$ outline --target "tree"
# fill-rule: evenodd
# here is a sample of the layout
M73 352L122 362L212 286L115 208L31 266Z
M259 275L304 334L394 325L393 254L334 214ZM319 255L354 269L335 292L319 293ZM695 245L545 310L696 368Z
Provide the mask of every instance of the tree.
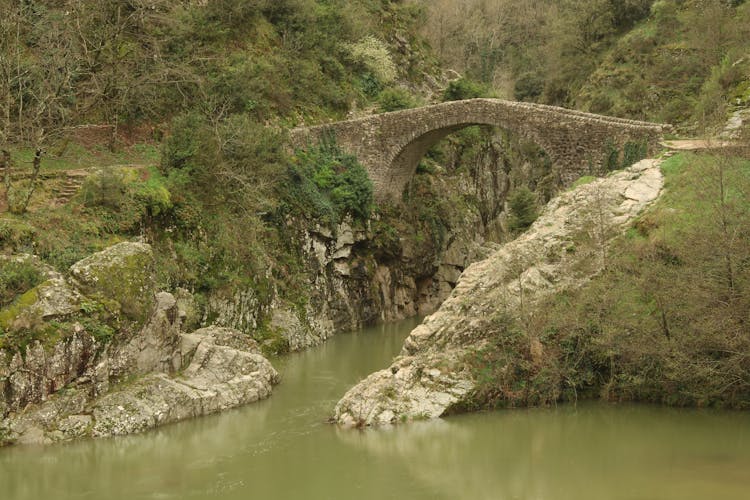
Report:
M445 90L443 96L443 101L452 101L477 98L487 96L489 91L482 85L466 78L462 78L451 82Z
M44 14L31 2L21 2L9 7L0 25L0 87L5 97L5 129L1 138L5 145L15 142L30 146L34 152L30 180L25 192L14 192L20 189L18 185L12 182L11 173L12 160L7 150L3 153L7 205L10 210L21 213L26 211L37 185L43 157L49 144L61 135L70 116L68 103L72 97L76 75L73 45L64 28L64 22L57 18L43 18ZM28 49L31 42L40 49L31 54Z
M515 232L519 232L528 228L538 218L538 212L536 195L526 187L522 187L514 192L508 199L509 211L509 229Z

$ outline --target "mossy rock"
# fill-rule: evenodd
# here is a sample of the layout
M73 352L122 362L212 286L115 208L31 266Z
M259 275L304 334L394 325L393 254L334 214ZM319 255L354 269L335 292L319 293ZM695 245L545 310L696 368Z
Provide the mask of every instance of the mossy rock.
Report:
M71 266L71 273L85 294L105 301L116 301L120 306L120 310L127 318L139 322L144 321L152 309L155 286L154 257L150 245L136 242L123 242L96 253Z
M54 318L64 317L79 312L82 297L77 291L70 287L66 281L59 277L52 277L21 295L12 303L0 311L0 328L6 331L14 330L19 328L34 329L45 321Z
M3 277L6 285L4 307L0 308L0 348L15 350L21 350L33 340L44 340L45 343L52 342L62 334L59 330L57 321L75 314L79 312L83 298L79 291L72 287L62 275L32 255L22 254L20 255L0 256L0 267L4 273ZM12 292L17 292L16 296L12 298ZM12 299L9 303L7 297Z
M6 331L12 329L17 321L31 312L33 307L38 301L38 289L35 287L22 295L15 301L7 307L1 310L0 311L0 328ZM38 320L42 320L40 316Z

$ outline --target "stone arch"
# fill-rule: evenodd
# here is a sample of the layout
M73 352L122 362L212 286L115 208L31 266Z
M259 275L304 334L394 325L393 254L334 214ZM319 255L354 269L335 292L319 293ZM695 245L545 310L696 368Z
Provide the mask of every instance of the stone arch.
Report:
M376 199L398 198L409 180L414 175L418 162L430 147L452 133L469 126L478 125L489 125L509 130L535 143L546 152L564 179L570 181L603 162L608 148L620 147L631 141L645 142L653 150L669 126L598 115L550 106L493 99L471 99L376 115L314 127L294 129L291 133L292 144L300 148L328 133L333 133L341 147L356 155L367 170L374 185Z
M499 124L493 120L486 120L482 122L478 121L467 122L429 130L394 148L386 159L385 163L388 167L385 181L387 191L394 193L401 193L415 173L420 161L431 148L450 135L471 126L490 126L511 131L534 143L547 153L552 161L556 159L554 154L555 148L553 143L531 130L518 129Z

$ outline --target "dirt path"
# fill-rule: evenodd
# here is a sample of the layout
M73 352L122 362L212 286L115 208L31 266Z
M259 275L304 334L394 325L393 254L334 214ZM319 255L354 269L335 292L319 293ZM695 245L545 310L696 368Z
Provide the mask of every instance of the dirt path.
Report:
M682 151L699 151L714 150L730 148L741 147L741 144L731 141L712 139L707 140L697 139L687 139L685 140L672 140L660 142L663 146L671 150Z

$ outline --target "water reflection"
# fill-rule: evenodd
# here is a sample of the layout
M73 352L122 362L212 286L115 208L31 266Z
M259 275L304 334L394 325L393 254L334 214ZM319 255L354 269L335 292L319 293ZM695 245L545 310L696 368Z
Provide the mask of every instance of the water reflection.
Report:
M744 413L722 413L635 406L618 407L599 404L585 404L548 410L510 411L466 416L393 428L388 431L336 432L340 441L378 457L398 463L409 470L411 475L449 498L562 500L571 499L688 499L744 498L750 485L750 417Z

